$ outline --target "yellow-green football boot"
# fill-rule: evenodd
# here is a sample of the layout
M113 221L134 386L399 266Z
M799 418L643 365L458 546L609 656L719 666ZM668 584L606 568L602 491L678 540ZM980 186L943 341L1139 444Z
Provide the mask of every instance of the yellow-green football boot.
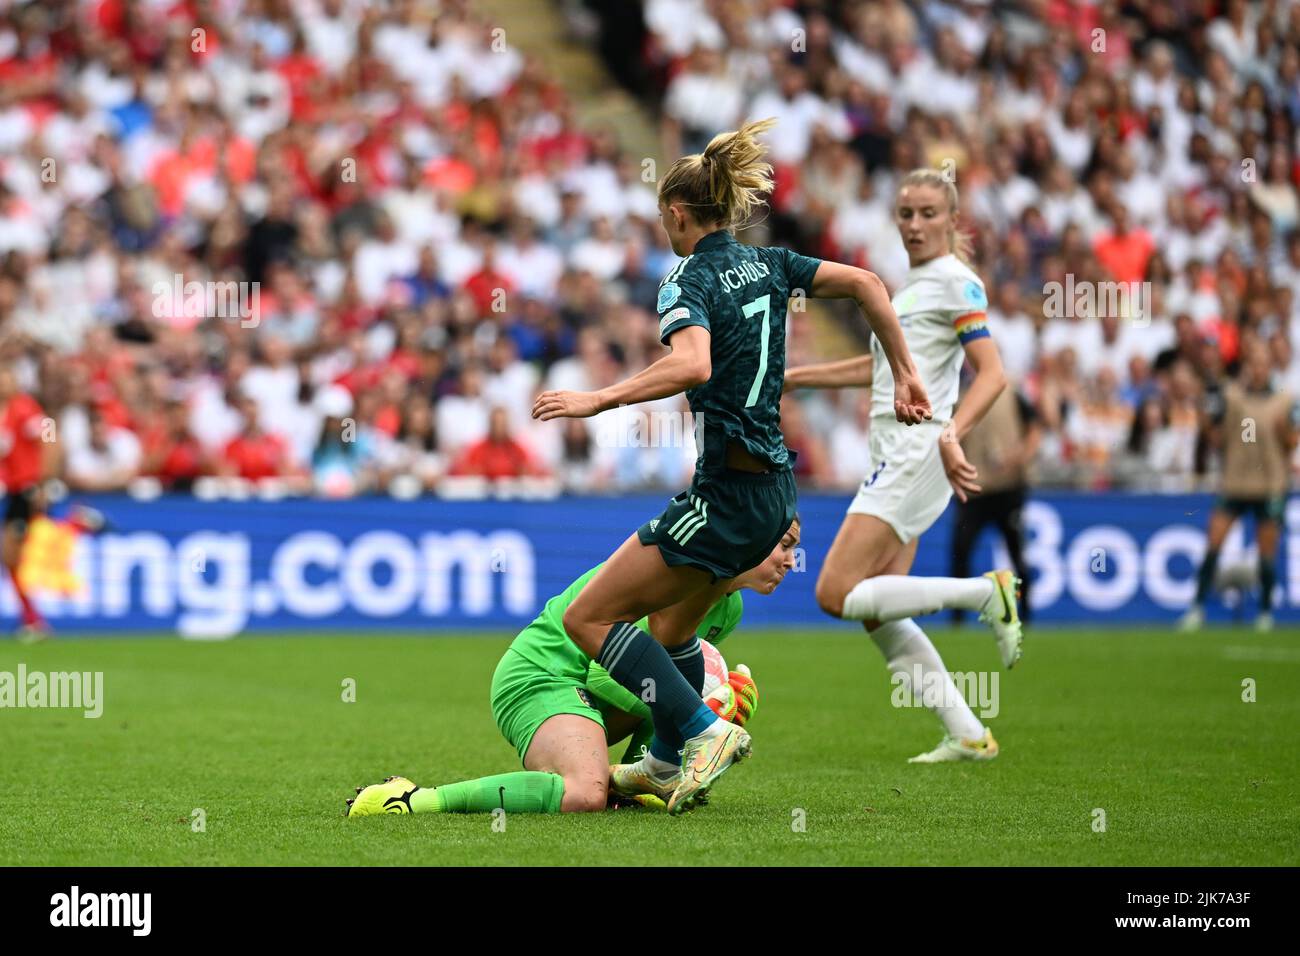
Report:
M410 796L419 788L408 778L397 776L391 776L382 783L358 788L356 797L347 801L346 816L350 818L383 814L411 814Z
M680 781L668 802L668 813L676 815L689 811L704 802L711 787L730 766L750 755L752 746L750 735L737 725L729 725L728 729L720 733L698 735L687 740L684 747Z
M1020 581L1011 570L996 570L983 574L993 583L993 591L980 613L980 620L991 627L994 632L1003 665L1008 670L1021 658L1022 626L1017 605Z

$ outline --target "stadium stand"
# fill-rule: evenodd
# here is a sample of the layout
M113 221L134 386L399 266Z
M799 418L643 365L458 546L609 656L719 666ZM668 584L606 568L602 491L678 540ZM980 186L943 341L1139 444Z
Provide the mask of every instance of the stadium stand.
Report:
M183 490L213 481L268 483L290 494L430 493L465 475L547 476L557 487L607 492L683 485L694 447L643 447L638 416L680 416L680 400L559 427L533 424L527 411L539 387L593 387L641 368L659 354L652 300L673 259L657 223L653 185L610 127L584 128L559 80L502 38L474 4L332 0L60 0L0 4L0 352L58 426L64 480L75 490ZM1300 6L1294 3L836 2L652 0L561 5L662 125L662 156L672 157L745 118L775 114L778 187L760 237L867 266L896 286L907 264L889 216L893 185L907 168L951 164L992 306L990 320L1016 382L1043 417L1038 483L1190 490L1217 466L1202 441L1205 408L1251 336L1269 342L1279 378L1300 391L1300 199ZM849 488L860 479L848 459L867 427L856 396L812 395L786 404L808 487ZM1146 294L1121 315L1047 306L1050 284L1135 282ZM807 319L792 315L792 358L811 357Z

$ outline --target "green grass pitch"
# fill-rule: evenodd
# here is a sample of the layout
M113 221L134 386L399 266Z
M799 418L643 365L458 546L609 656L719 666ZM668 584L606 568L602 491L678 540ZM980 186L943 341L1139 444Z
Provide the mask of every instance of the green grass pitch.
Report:
M217 644L154 637L62 639L31 648L0 642L0 671L104 671L105 711L97 721L68 710L0 710L0 865L553 864L591 865L760 864L1296 865L1300 857L1300 633L1288 628L1267 636L1223 628L1186 638L1162 630L1040 629L1030 633L1021 665L1000 677L1000 715L991 721L1003 755L986 765L911 766L904 759L938 742L938 724L924 711L893 708L887 674L875 648L848 627L835 631L740 632L725 647L730 664L750 663L763 695L753 726L755 756L719 781L711 805L678 820L643 809L582 816L510 816L498 833L490 816L342 817L352 787L398 771L425 785L518 768L516 757L492 724L487 698L490 676L507 636L251 636ZM996 651L982 627L950 631L932 629L950 670L995 668ZM342 701L346 678L356 681L356 702ZM1244 679L1255 681L1255 703L1242 701ZM191 826L195 808L206 815L202 833Z

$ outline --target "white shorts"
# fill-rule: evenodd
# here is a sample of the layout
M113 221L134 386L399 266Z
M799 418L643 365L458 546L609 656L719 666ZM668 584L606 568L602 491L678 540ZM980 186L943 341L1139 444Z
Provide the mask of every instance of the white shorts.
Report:
M902 425L891 418L872 418L869 439L871 469L848 509L848 514L872 515L886 522L905 545L926 531L946 509L952 492L942 464L939 442L943 426L937 420L911 426Z

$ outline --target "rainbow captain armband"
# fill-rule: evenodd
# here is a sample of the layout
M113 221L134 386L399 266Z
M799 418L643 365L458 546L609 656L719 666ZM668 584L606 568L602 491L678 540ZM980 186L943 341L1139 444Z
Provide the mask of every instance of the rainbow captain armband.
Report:
M986 315L983 311L967 313L957 317L954 322L954 327L960 343L964 345L976 339L991 336L987 323Z

